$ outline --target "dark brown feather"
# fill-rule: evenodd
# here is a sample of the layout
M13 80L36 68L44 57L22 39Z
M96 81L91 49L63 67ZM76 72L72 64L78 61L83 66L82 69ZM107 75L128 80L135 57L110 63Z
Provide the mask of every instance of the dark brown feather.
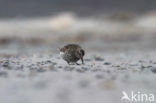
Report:
M83 56L85 55L85 51L81 48L82 47L76 44L67 44L69 45L65 45L62 49L61 47L60 51L65 53L63 57L63 59L69 63L71 62L75 62L76 63L80 58L83 64Z

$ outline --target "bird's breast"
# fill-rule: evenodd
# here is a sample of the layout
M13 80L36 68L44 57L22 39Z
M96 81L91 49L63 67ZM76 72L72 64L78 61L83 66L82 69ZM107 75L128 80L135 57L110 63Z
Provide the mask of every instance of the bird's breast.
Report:
M62 57L66 54L64 52L60 52L60 56Z

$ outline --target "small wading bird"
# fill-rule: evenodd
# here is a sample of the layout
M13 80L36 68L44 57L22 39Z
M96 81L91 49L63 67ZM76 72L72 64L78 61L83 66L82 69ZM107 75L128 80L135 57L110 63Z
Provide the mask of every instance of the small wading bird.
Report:
M79 60L83 61L82 62L82 64L84 64L83 57L85 55L85 51L81 48L82 47L76 44L70 44L66 45L64 47L60 48L59 47L60 52L60 56L70 65L70 63L76 63L77 65L81 65L76 62Z

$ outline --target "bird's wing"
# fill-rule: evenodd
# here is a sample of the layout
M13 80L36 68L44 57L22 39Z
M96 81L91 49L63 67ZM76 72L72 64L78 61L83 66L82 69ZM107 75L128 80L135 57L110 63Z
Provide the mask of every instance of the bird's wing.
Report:
M80 49L75 52L75 56L78 58L82 58L85 54L84 50Z

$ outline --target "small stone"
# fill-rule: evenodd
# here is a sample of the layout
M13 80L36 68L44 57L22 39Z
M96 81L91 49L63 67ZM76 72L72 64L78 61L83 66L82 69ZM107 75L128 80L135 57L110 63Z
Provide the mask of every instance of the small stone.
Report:
M144 60L140 60L137 62L141 63L145 63L145 61Z
M147 68L152 68L154 66L149 65L147 66L141 65L141 70L143 70Z
M82 67L80 68L86 71L90 69L87 67Z
M10 65L9 60L5 61L2 65L2 67L3 67L9 70L12 69Z
M98 72L102 70L100 69L93 69L90 71L94 72Z
M131 63L128 65L133 66L137 66L139 65L135 63Z
M53 66L54 65L58 64L56 62L52 62Z
M62 66L58 66L58 68L64 68Z
M156 73L156 67L151 68L151 71L154 73Z
M0 77L8 77L8 73L3 71L0 72Z
M152 65L148 65L147 68L149 68L154 67Z
M143 64L141 67L141 70L144 70L146 68Z
M75 67L66 66L64 69L66 71L73 71Z
M156 64L156 62L153 62L153 64Z
M32 66L28 66L29 70L37 70L37 67Z
M46 63L42 61L40 64L43 65Z
M120 65L112 65L112 67L120 67Z
M84 59L84 61L91 61L91 59Z
M104 65L111 65L111 63L109 62L105 62Z
M77 72L84 73L85 71L81 69L76 69Z
M104 59L100 56L96 56L93 58L97 61L104 61Z
M46 70L42 68L37 69L38 72L45 72Z
M53 63L49 60L47 60L46 63Z
M4 67L9 67L9 61L5 61L2 65Z
M23 65L19 66L18 66L14 69L17 70L21 70L22 71L24 67Z
M115 88L115 84L113 80L104 80L106 81L101 81L103 82L99 83L100 88L103 88L107 90L111 90Z

